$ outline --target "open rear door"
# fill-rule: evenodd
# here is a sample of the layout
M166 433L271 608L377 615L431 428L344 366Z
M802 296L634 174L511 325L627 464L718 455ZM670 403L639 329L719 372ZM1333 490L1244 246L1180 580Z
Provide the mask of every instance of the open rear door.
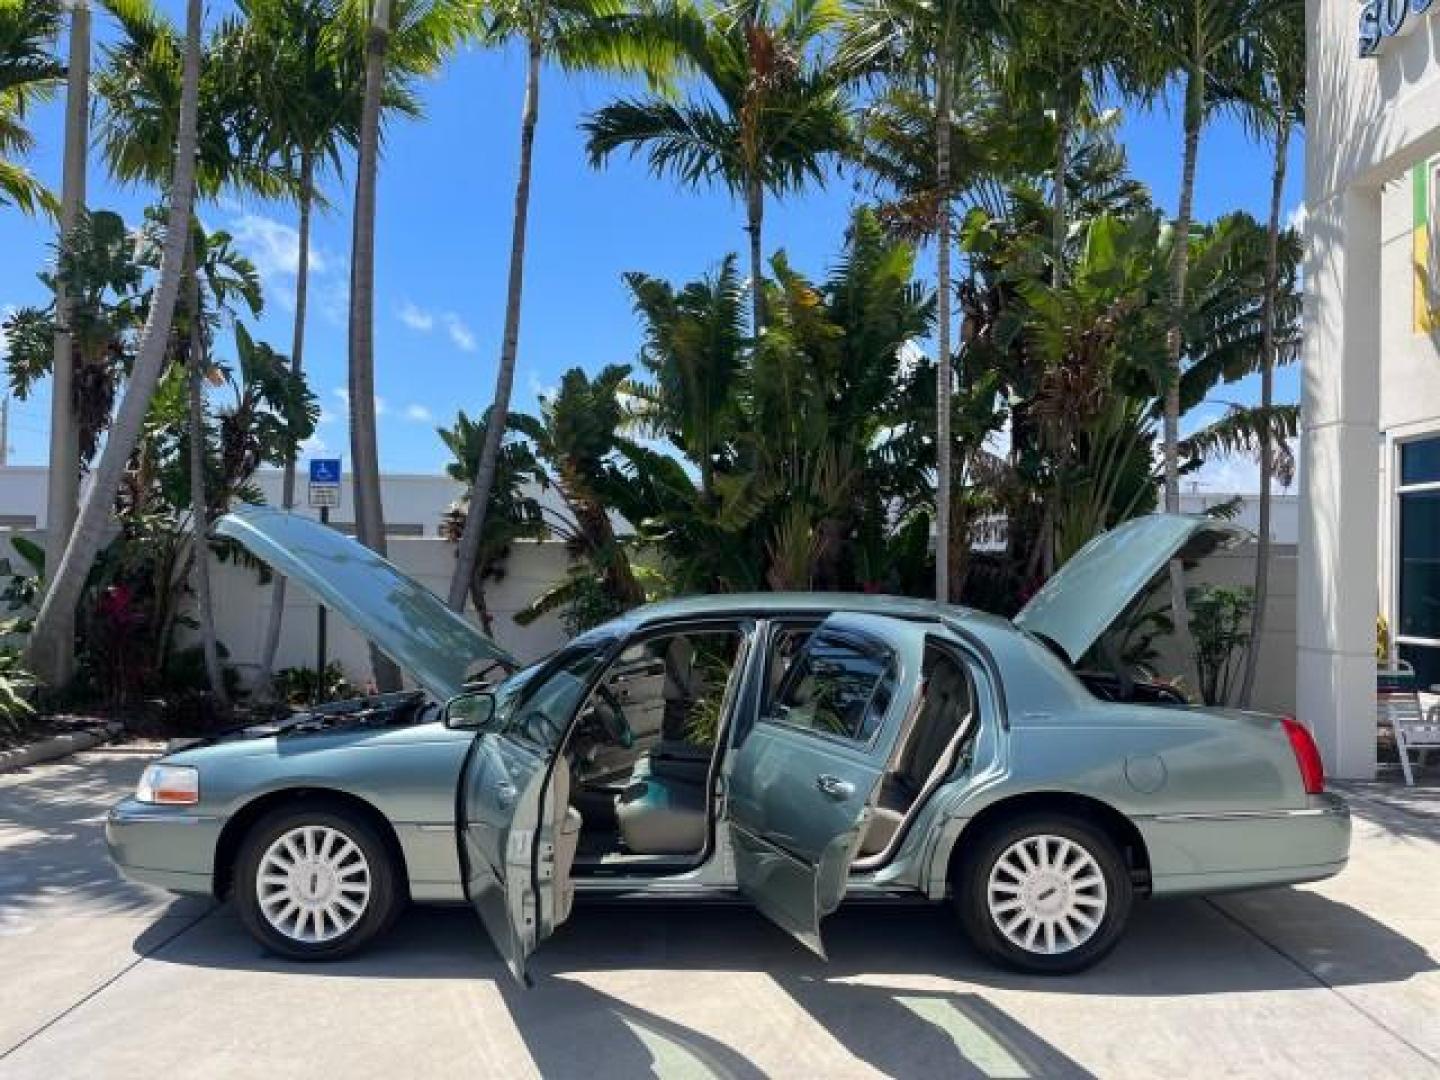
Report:
M888 763L921 692L926 626L888 617L845 613L831 616L816 630L761 708L761 714L732 755L728 778L728 817L740 889L767 916L823 958L820 923L843 899L850 870Z

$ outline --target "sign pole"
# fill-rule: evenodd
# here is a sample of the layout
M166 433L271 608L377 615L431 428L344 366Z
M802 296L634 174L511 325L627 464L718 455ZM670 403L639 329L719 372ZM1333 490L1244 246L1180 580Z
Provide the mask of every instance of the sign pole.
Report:
M317 607L317 630L316 634L317 648L316 670L317 678L315 691L317 703L324 703L327 695L326 677L327 655L327 609L321 602ZM321 506L320 511L320 521L322 525L329 526L329 506Z
M342 476L341 460L337 458L309 460L309 483L308 494L310 507L319 509L319 522L328 527L330 509L339 505ZM327 609L321 602L317 606L315 703L323 703L327 697L325 678L327 662Z

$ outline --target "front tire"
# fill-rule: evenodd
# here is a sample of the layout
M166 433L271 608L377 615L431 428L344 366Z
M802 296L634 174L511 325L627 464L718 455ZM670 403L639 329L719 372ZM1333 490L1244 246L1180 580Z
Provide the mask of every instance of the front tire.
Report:
M1116 945L1127 923L1133 900L1133 886L1120 848L1106 832L1081 818L1037 813L1006 822L985 834L962 866L956 897L962 925L975 946L992 961L1019 971L1040 974L1069 974L1094 965Z
M388 847L372 827L358 815L339 809L325 808L281 808L263 818L250 830L241 847L234 874L234 898L241 920L249 931L268 951L297 960L333 960L359 951L392 922L399 907L393 862Z

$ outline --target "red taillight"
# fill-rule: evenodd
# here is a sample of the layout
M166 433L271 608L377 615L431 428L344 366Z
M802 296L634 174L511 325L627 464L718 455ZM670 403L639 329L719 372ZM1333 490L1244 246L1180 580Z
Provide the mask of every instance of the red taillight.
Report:
M1318 748L1310 731L1292 717L1285 717L1282 723L1296 759L1306 793L1313 795L1324 793L1325 781L1323 764Z

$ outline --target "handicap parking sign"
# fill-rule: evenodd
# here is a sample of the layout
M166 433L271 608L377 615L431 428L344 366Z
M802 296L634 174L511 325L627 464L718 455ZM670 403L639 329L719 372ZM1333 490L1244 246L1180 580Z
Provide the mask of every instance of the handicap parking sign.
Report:
M341 463L340 459L309 459L309 483L308 488L310 507L327 509L336 508L340 505Z
M337 458L331 459L309 459L309 479L311 484L334 485L338 486L341 482L341 460Z

